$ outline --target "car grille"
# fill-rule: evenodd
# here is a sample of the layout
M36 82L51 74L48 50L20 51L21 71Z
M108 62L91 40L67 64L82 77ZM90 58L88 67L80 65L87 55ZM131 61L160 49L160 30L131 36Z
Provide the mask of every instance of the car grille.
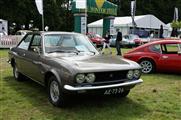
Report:
M77 83L76 82L75 86L85 86L89 85L87 86L91 85L93 86L106 85L113 84L122 83L126 81L127 80L127 76L126 78L128 71L110 71L108 72L98 72L94 73L96 77L96 78L95 82L91 84L89 83L83 82L85 83L81 83L81 85Z
M113 71L111 72L101 72L95 73L96 78L95 82L104 82L113 81L122 80L126 79L126 76L128 71Z

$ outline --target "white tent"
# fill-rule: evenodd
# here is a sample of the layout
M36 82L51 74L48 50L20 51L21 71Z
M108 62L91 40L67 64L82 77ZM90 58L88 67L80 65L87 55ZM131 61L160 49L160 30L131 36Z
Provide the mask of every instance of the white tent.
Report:
M160 25L163 25L163 29L166 31L164 31L165 35L167 30L168 30L168 28L165 23L164 23L160 20L154 16L152 15L141 15L139 16L135 16L135 22L137 26L137 28L144 29L149 31L152 30L157 30L157 32L160 28ZM127 16L125 17L115 17L114 21L114 25L115 29L119 28L120 30L121 32L122 30L123 35L125 34L129 34L130 28L131 26L132 28L132 20L131 16ZM103 25L103 19L96 21L92 23L88 24L88 31L91 32L92 32L102 35Z

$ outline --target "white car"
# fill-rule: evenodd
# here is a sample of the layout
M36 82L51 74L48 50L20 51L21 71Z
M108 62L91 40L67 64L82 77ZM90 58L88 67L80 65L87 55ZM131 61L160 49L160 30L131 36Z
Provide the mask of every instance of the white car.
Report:
M124 35L122 41L122 46L126 47L130 47L139 46L141 41L141 40L138 35L130 34L126 35Z

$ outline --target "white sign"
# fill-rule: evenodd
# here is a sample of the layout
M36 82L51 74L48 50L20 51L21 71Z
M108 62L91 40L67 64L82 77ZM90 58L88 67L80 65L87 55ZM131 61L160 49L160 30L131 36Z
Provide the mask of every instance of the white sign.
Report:
M177 21L178 19L178 8L175 7L174 16L174 20Z
M76 0L76 8L79 9L86 9L86 0Z
M135 16L136 6L136 1L131 1L131 16L134 17Z
M43 1L41 0L35 0L36 6L40 14L43 15Z
M87 24L87 17L83 16L85 17L81 17L81 32L82 34L86 34Z
M114 33L114 19L110 19L110 34L113 35Z

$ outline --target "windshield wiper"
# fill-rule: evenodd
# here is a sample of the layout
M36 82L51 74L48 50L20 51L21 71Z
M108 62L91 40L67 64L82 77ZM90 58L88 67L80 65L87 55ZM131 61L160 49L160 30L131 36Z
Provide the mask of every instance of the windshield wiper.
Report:
M68 51L65 50L54 50L46 52L49 53L60 52L64 53Z
M93 51L88 51L94 54L95 55L97 53Z
M72 50L53 50L46 53L60 52L63 53L76 53L77 55L81 52L85 52L84 51Z

